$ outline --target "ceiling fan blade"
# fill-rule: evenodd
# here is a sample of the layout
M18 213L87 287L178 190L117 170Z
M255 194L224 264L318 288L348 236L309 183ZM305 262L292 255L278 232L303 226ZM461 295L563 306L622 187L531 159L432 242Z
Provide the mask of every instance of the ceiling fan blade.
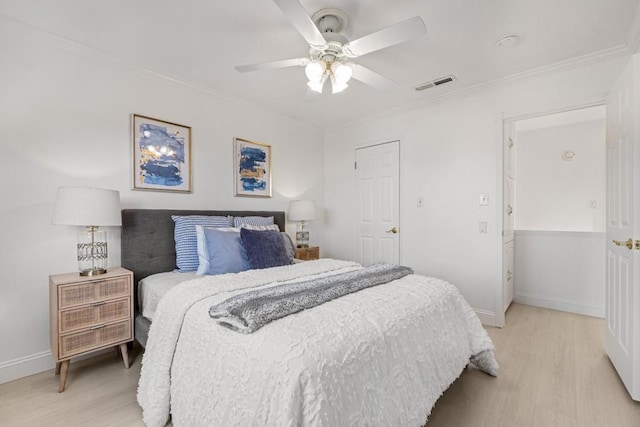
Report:
M427 32L426 27L423 20L417 16L384 29L359 38L346 44L342 49L351 57L357 57L397 44L419 37Z
M289 19L297 30L310 45L319 46L325 45L327 42L308 14L298 0L273 0L280 9Z
M295 58L293 59L283 60L264 63L244 65L234 67L239 72L246 72L276 69L297 66L305 66L310 62L309 58Z
M381 89L390 89L396 87L397 85L395 82L379 74L374 72L367 68L361 65L353 63L348 64L352 69L352 78L356 79L368 85Z

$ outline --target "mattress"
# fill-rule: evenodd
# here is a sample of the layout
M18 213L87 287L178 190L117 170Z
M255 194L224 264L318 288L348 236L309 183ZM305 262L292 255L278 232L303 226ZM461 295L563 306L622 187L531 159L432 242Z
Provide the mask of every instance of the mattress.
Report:
M143 317L151 321L158 305L162 297L172 288L182 282L196 278L196 272L164 272L151 275L139 281L138 288L138 296L139 310Z

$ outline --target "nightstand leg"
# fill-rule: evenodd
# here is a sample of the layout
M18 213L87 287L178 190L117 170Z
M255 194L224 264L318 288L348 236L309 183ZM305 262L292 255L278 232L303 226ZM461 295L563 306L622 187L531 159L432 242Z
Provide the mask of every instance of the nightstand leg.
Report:
M129 369L130 365L128 355L128 350L127 345L125 342L124 344L120 344L120 349L125 367L125 368Z
M61 362L56 362L55 371L55 375L59 375L60 374Z
M63 392L65 388L67 377L69 366L70 361L68 360L64 360L66 361L61 362L61 372L59 382L59 393Z

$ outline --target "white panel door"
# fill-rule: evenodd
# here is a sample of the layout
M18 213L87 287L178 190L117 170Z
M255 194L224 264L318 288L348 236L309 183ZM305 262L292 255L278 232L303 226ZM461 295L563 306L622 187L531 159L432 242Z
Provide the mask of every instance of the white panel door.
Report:
M357 207L356 230L356 260L364 265L370 265L377 262L383 262L395 264L399 264L399 140L388 143L356 149L356 201Z
M606 341L606 350L619 375L633 399L640 400L640 281L638 257L640 252L635 249L637 240L633 240L640 230L640 199L639 190L640 146L637 116L640 112L637 98L640 96L640 79L636 76L640 69L634 67L633 58L610 93L607 103L607 208L606 221L607 225L606 280Z

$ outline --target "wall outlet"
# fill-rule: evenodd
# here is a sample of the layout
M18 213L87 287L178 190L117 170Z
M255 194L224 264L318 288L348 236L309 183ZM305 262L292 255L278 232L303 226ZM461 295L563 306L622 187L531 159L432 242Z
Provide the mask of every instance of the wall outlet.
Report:
M416 206L419 207L423 207L424 205L424 197L422 196L418 196L417 199Z
M480 222L479 223L479 233L487 233L487 222L482 221Z

